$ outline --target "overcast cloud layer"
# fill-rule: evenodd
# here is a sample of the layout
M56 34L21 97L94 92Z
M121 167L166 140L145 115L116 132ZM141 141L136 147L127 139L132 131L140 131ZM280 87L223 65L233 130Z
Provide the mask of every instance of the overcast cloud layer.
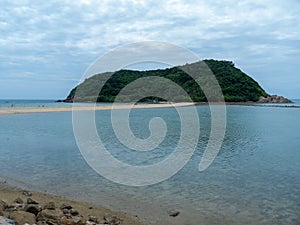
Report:
M240 68L255 79L270 93L284 95L290 98L300 98L300 24L300 2L296 0L274 1L275 0L255 1L246 0L242 1L227 0L205 1L152 1L124 0L120 1L104 0L52 0L48 1L32 0L0 0L0 98L42 98L60 99L66 97L70 89L77 84L87 67L100 56L120 45L138 41L150 40L165 41L188 49L196 53L201 59L210 58L231 60Z

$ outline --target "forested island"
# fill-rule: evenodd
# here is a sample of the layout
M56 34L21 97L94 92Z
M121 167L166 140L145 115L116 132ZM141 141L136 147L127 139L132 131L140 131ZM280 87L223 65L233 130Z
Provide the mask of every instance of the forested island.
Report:
M215 76L221 88L226 102L259 102L266 103L270 102L275 103L291 102L282 96L270 95L253 79L238 68L235 67L234 63L230 61L209 59L202 62L198 62L170 68L144 71L126 70L121 70L114 72L109 72L97 74L89 78L71 90L71 91L65 100L60 100L66 102L73 102L76 94L76 101L81 102L88 102L92 101L103 102L114 102L115 98L124 87L137 79L152 76L160 77L168 79L174 82L184 89L194 102L206 102L207 99L204 93L195 80L184 71L192 71L192 73L197 73L199 69L199 65L204 62L208 66ZM130 102L136 95L141 94L142 97L144 89L138 89L126 95L123 93L120 99L124 102ZM140 100L142 101L149 102L165 101L166 100L156 96L149 96ZM172 100L177 102L186 100L178 96ZM99 83L104 82L101 91L99 89ZM107 81L103 81L104 77L112 76ZM170 88L167 86L162 87L166 92ZM199 71L199 76L201 76L201 71ZM157 83L158 87L161 84Z

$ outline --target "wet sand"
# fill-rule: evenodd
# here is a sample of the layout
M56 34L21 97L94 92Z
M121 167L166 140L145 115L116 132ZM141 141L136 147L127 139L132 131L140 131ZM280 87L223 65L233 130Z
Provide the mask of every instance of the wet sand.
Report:
M87 110L85 111L92 110L96 110L126 109L130 109L132 105L126 104L122 104L113 106L110 104L106 105L100 106L77 106L71 107L73 106L53 107L22 107L0 108L0 115L15 114L21 114L36 113L57 112L69 112L73 110ZM134 105L133 109L134 108L136 109L153 108L174 107L179 107L195 105L194 103L173 103L175 104L167 103L161 103L157 104L140 104Z

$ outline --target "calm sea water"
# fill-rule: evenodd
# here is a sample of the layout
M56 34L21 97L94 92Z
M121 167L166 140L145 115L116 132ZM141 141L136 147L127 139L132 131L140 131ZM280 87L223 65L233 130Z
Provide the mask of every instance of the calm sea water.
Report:
M204 172L198 172L198 165L208 140L210 129L210 112L208 106L196 106L200 116L201 130L200 140L194 155L190 161L181 171L171 178L161 183L146 187L129 187L116 184L109 181L99 175L90 168L83 159L76 145L72 129L72 116L70 112L64 113L44 113L17 115L0 115L0 178L10 183L40 191L52 193L87 201L125 211L141 214L148 210L177 208L185 212L194 212L177 218L185 224L198 224L197 215L204 215L211 217L229 218L232 224L300 224L300 108L281 108L242 106L227 106L227 127L225 139L220 152L213 164ZM168 128L167 137L157 150L146 153L135 153L129 150L117 141L110 124L110 111L96 111L96 119L99 135L114 156L130 163L138 165L151 164L161 160L171 153L177 143L180 127L179 119L175 110L171 108L159 108L157 109L134 109L131 114L131 123L133 131L137 136L144 138L149 135L148 122L153 116L160 116L166 121Z
M72 104L73 103L56 102L56 100L28 100L10 99L0 99L0 107L47 107L56 106L54 107L61 106L71 106ZM275 104L278 106L292 106L292 105L296 106L300 106L300 99L292 99L293 103L291 103ZM103 105L108 104L110 103L97 103L97 105ZM265 104L265 105L269 105L268 104ZM269 104L270 105L272 105L273 104Z
M56 102L56 100L27 100L9 99L0 99L0 107L37 107L56 106L66 106L71 105L70 103Z

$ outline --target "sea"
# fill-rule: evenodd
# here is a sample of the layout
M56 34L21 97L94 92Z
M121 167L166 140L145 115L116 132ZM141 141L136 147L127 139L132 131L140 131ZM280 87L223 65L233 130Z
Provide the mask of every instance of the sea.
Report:
M198 113L200 124L200 135L194 154L185 166L170 178L159 183L147 186L135 187L118 184L107 179L92 169L84 159L75 140L72 123L72 112L40 113L9 115L0 115L0 181L22 188L61 196L100 205L134 215L154 224L285 224L300 225L300 108L294 107L281 107L233 105L226 105L227 123L225 136L220 151L208 169L200 172L198 166L208 142L211 129L210 107L206 105L197 105L196 109ZM130 114L130 124L133 134L142 139L150 136L149 123L152 118L159 117L164 120L167 128L166 137L156 149L148 152L138 152L130 150L119 141L111 126L111 110L95 112L95 121L99 137L106 147L111 151L111 155L127 163L138 166L155 164L168 157L177 146L181 127L180 118L176 110L171 108L133 109ZM52 100L0 100L0 107L42 107L71 105L68 103L58 103ZM173 209L180 211L179 217L171 218L167 212ZM292 105L300 106L300 100L295 99Z

